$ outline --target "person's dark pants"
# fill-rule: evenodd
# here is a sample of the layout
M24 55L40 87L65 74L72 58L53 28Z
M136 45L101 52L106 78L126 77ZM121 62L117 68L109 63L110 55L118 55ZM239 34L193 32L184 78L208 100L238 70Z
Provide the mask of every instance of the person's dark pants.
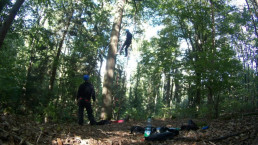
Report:
M90 124L92 125L96 124L94 117L92 113L93 113L90 101L80 100L79 101L79 105L78 103L79 108L78 113L79 125L83 125L84 119L83 120L84 116L83 118L84 114L84 108L86 108L88 116L89 121L90 119Z
M122 46L121 51L122 51L125 46L125 58L128 54L128 49L131 43L126 43ZM120 51L120 53L121 53L121 52Z

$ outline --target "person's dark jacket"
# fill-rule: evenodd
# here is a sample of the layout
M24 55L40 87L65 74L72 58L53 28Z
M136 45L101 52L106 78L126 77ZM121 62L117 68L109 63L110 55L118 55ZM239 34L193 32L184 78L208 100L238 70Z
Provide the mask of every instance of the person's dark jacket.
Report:
M132 34L129 32L125 32L127 33L126 38L125 44L127 45L131 44L132 38Z
M87 99L89 101L91 100L91 96L94 102L96 100L95 95L95 91L93 85L87 81L84 82L84 83L80 85L78 91L77 96L77 100L81 98L83 99Z

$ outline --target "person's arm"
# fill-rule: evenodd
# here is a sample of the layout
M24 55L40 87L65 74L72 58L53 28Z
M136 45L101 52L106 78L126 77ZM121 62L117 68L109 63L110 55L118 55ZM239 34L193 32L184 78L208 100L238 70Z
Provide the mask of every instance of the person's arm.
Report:
M92 84L92 98L94 102L96 101L95 92L94 86Z
M81 86L80 84L77 94L77 100L80 98L81 94Z

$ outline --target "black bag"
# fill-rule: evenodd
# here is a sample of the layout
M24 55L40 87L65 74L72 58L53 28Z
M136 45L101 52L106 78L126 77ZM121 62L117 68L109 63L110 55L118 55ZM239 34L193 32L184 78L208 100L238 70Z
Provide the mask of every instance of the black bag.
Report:
M145 127L137 126L132 126L130 130L131 130L131 134L135 132L135 133L139 133L144 134L145 129L143 128Z
M97 121L96 125L102 125L111 124L111 122L107 120L102 120L98 122Z
M181 126L181 130L187 130L187 131L191 130L195 130L195 131L199 129L199 127L191 120L189 120L188 123L188 125L183 125Z
M148 137L145 138L146 141L161 141L169 139L173 139L174 136L176 136L175 133L171 132L164 132L162 133L158 133L152 134Z

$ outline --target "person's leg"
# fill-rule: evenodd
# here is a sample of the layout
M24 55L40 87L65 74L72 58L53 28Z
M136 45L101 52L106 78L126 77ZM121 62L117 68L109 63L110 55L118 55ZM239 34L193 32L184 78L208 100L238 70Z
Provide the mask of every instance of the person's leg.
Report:
M125 51L125 57L127 57L128 53L128 49L130 45L131 44L126 44Z
M119 51L119 52L121 56L121 52L122 52L125 45L125 43L124 43Z
M96 123L96 122L92 113L93 113L91 105L91 103L86 103L86 108L88 116L89 121L90 119L90 124L93 125L97 124Z
M79 105L78 114L78 123L79 125L83 125L84 120L83 120L84 106L83 102L80 100L79 104L78 107Z

